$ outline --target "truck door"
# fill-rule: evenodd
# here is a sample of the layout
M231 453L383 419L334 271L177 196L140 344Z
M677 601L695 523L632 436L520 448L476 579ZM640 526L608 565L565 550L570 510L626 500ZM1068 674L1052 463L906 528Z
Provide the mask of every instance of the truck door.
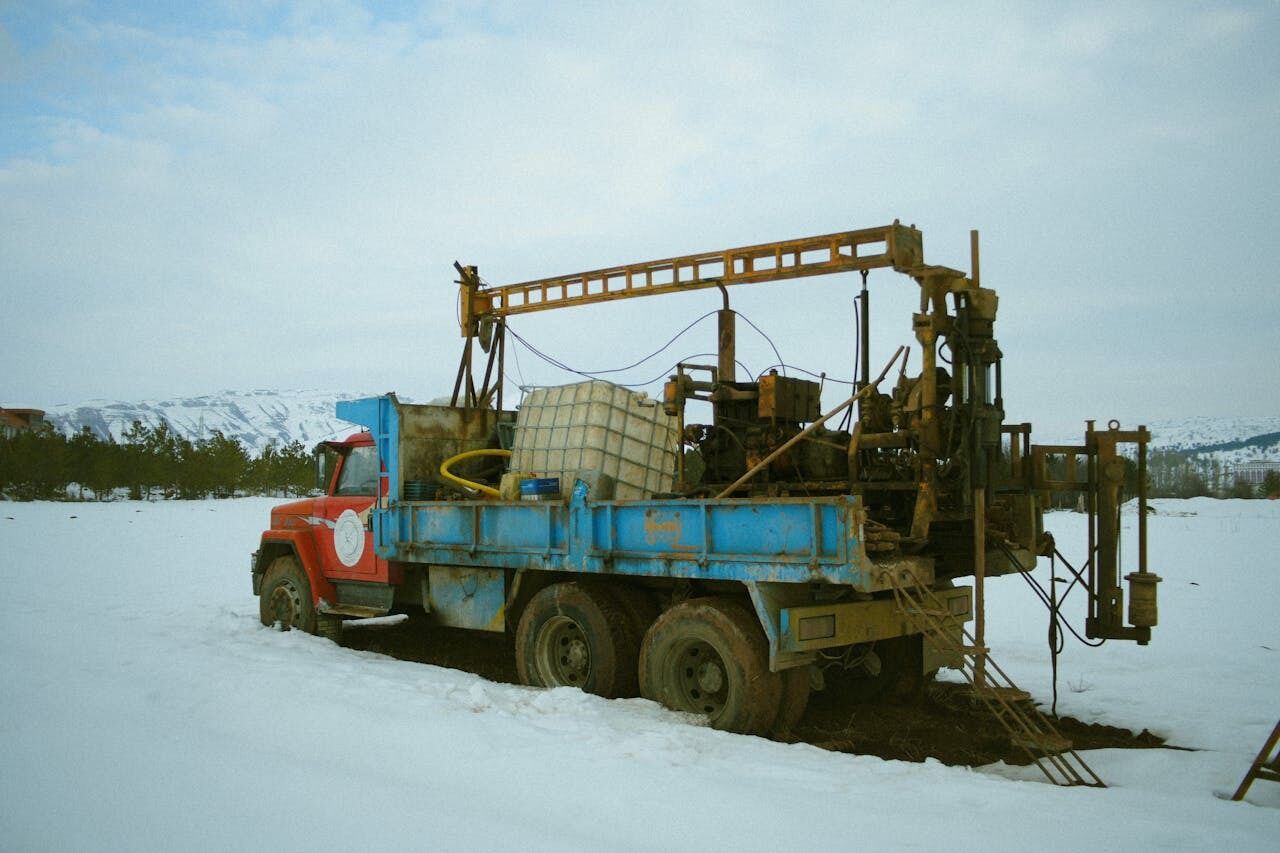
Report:
M317 517L313 520L317 548L322 557L326 575L330 578L387 582L387 562L377 557L374 550L370 520L379 480L379 462L375 446L370 445L352 447L342 458L330 494L316 500Z

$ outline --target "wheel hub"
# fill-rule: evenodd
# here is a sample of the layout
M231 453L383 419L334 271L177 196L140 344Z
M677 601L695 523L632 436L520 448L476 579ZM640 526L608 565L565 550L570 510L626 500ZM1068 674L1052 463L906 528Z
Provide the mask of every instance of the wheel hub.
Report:
M270 605L271 611L282 630L289 630L293 628L301 612L301 599L297 589L289 581L284 581L273 590L270 597Z
M581 627L573 620L565 616L559 616L547 621L540 630L535 641L535 658L540 674L549 686L568 686L585 687L591 672L591 659L590 648Z
M563 657L562 663L571 669L577 671L585 669L589 658L587 647L585 643L580 639L575 639L570 642L566 651Z
M717 651L707 643L698 641L687 644L680 650L673 662L676 668L676 682L679 687L678 699L682 709L697 713L706 714L714 719L724 708L728 695L728 677L723 660Z
M722 689L724 682L724 672L717 661L704 661L697 667L696 678L699 687L706 693L714 693Z

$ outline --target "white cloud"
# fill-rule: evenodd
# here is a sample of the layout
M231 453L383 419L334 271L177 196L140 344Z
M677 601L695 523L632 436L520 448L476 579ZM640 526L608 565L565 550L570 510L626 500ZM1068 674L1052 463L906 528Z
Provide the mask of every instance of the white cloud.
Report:
M876 224L900 215L923 225L933 262L965 267L968 227L983 228L986 271L1009 305L1032 300L1151 300L1150 276L1174 297L1195 292L1209 266L1177 263L1179 211L1195 181L1214 179L1224 192L1202 202L1199 217L1229 218L1275 180L1275 166L1250 159L1269 147L1276 115L1244 121L1235 162L1205 157L1192 130L1252 113L1243 94L1220 91L1225 75L1239 73L1237 45L1261 27L1252 11L1221 21L1172 22L1157 7L1039 13L951 7L739 6L617 6L590 14L573 5L433 4L400 20L380 19L351 3L292 4L267 9L230 3L231 24L205 30L67 17L46 47L21 55L21 77L40 104L26 113L43 128L42 148L0 165L0 265L11 310L0 323L0 358L28 366L24 397L64 386L63 396L146 396L276 384L381 387L451 384L457 337L453 323L452 260L472 262L495 283L627 260ZM821 305L780 290L740 296L758 322L802 329L815 313L843 316L847 303ZM1071 329L1005 332L1038 352L1026 383L1029 394L1057 385L1043 373L1055 358L1074 359ZM581 311L532 324L576 364L605 358L581 341ZM683 306L629 304L637 347L684 324ZM816 360L845 358L847 322L839 318L809 348ZM1171 90L1151 54L1186 62L1176 73L1199 83ZM1231 51L1199 55L1194 35L1207 29L1222 34ZM1084 314L1118 339L1131 320L1100 310ZM109 388L81 366L113 364ZM897 316L883 339L906 337L908 324ZM34 360L36 351L57 351L66 360ZM822 298L845 299L838 285Z

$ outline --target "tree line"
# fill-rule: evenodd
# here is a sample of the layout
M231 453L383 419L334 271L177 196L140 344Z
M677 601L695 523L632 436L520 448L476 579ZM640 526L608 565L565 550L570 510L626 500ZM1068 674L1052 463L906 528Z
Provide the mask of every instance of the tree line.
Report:
M151 428L136 420L117 443L112 437L101 439L87 427L70 438L51 428L24 430L0 439L0 495L21 500L50 499L107 499L126 492L131 499L159 497L189 499L232 496L238 494L303 495L314 486L312 455L297 440L279 448L273 442L255 457L236 439L217 432L193 441L175 433L165 421Z
M1147 467L1149 495L1153 497L1196 497L1263 498L1280 492L1280 472L1272 471L1267 473L1262 483L1256 485L1237 477L1233 466L1224 464L1217 459L1200 457L1194 454L1172 450L1156 450L1149 453Z
M1262 484L1253 484L1237 476L1235 467L1213 458L1205 458L1186 451L1157 449L1148 452L1146 471L1147 493L1149 498L1180 498L1203 497L1226 498L1263 498L1280 493L1280 471L1267 472ZM1122 493L1126 499L1137 495L1139 482L1137 461L1133 458L1121 457L1124 470ZM1047 454L1044 473L1050 480L1068 480L1068 467L1063 454ZM1057 508L1069 508L1081 504L1081 492L1064 491L1050 495L1050 505ZM1080 459L1072 479L1085 477L1084 459Z

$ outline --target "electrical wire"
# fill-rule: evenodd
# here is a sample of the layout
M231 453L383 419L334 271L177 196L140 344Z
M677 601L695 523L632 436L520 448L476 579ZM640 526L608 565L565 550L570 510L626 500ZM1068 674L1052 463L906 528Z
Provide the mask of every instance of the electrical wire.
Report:
M525 381L523 375L522 368L519 361L518 348L513 346L512 348L512 352L517 374L520 378L520 382L516 387L523 389L525 385ZM511 331L509 327L505 331L510 332Z
M1105 638L1094 643L1081 636L1061 614L1061 607L1066 597L1081 578L1081 573L1075 570L1055 547L1051 560L1051 585L1057 582L1056 573L1056 561L1060 558L1075 578L1060 598L1047 592L1039 582L1027 572L1018 572L1045 606L1050 615L1047 639L1051 658L1052 692L1051 712L1056 715L1056 706L1058 695L1058 658L1065 647L1065 639L1060 629L1064 627L1083 645L1093 648L1100 647L1106 642ZM1021 564L1005 542L998 542L997 546L1012 563Z
M647 362L661 354L685 334L706 319L714 315L716 311L709 311L684 327L659 348L648 355L630 364L620 367L597 370L582 370L574 368L540 351L508 326L508 331L519 341L533 353L554 366L566 371L590 378L618 373L633 369Z
M855 383L853 381L836 378L824 373L816 372L795 365L783 363L776 363L770 365L756 375L757 379L775 367L779 367L813 377L817 379L835 384L846 385L853 387Z
M744 314L735 310L734 314L741 318L768 342L774 353L778 361L778 366L782 366L785 371L786 367L785 362L771 338L766 334L748 317Z
M527 348L532 354L558 369L590 379L596 378L595 373L577 370L552 357L547 355L534 347L508 327L508 331L519 343ZM652 378L641 382L625 383L614 383L621 387L634 388L644 388L672 374L680 364L696 358L713 358L718 355L714 353L698 353L685 356ZM735 364L742 368L744 374L750 374L750 369L739 360L735 360ZM520 386L522 391L541 386L530 384L524 384Z

